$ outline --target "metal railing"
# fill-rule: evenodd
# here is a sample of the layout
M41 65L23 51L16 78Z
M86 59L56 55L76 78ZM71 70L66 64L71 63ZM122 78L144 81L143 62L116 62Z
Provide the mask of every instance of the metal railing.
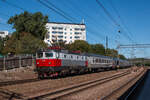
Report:
M0 58L0 71L13 69L16 68L22 67L33 66L35 61L35 57L34 57L31 55L16 55L18 56L9 57L7 56Z

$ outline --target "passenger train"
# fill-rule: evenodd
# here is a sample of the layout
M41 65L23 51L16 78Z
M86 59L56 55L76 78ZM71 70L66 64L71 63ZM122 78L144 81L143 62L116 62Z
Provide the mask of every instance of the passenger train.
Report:
M106 70L129 67L130 65L130 63L128 61L115 58L99 55L94 54L72 53L69 52L65 50L53 50L47 49L49 50L41 50L36 53L36 68L38 73L38 77L41 79L46 78L44 77L49 77L62 76L68 74L74 73L78 73L93 72L98 71L102 69L108 69Z

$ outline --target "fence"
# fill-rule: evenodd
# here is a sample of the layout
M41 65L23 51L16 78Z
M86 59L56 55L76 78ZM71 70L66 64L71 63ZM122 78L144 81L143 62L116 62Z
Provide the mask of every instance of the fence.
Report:
M0 71L4 70L8 70L21 67L32 66L33 65L35 61L35 57L31 56L16 56L12 57L6 57L0 58Z

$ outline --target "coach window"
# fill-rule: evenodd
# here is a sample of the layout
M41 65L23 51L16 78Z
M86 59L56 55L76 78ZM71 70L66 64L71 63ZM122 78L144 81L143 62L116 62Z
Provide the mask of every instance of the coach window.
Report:
M82 55L82 60L84 60L84 57Z
M71 56L71 60L73 58L72 54Z
M102 59L102 62L105 63L105 61L106 60Z
M85 57L85 60L87 60L87 57Z
M77 60L79 58L77 55Z
M53 57L53 53L45 53L45 57Z

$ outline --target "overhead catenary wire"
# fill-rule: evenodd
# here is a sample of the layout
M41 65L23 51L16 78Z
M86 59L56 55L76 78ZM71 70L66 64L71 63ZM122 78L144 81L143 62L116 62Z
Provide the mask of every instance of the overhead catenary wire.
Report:
M88 20L88 24L89 24L95 27L95 29L101 30L102 32L100 33L107 33L103 31L105 30L103 29L105 29L103 25L98 24L96 20L93 20L95 19L90 16L85 12L81 9L74 3L73 4L69 1L66 2L70 4L68 5L72 5L70 6L75 8L73 9L71 10L76 10L76 12L75 13L79 15L82 14L83 15L89 18L91 20ZM104 39L106 37L102 34L96 34L98 35ZM88 28L89 30L93 31L91 30L94 30L90 28L91 29L89 29L89 26ZM98 32L93 32L96 33ZM67 6L66 4L65 6ZM75 6L76 6L77 7L75 7ZM80 13L81 14L79 14L79 13ZM100 27L97 27L98 26Z
M115 25L120 26L120 24L118 24L118 23L111 15L106 9L103 5L99 0L96 0L96 1L101 8L102 6L102 8L107 15L115 24Z
M112 21L119 29L120 27L120 30L118 31L123 30L125 30L123 28L113 17L107 10L99 0L96 0L97 4L103 9L106 14ZM133 41L132 38L129 38L131 37L127 35L129 34L125 34L122 32L120 32L124 34L123 35L131 41Z
M71 20L78 21L76 18L74 18L62 10L56 6L51 2L47 0L44 1L46 2L57 10L63 14L71 19Z
M15 8L19 9L23 11L25 11L27 10L15 4L11 3L6 0L1 0L10 6L11 6Z
M97 33L99 32L97 32L91 28L89 27L87 27L87 32L90 32L93 36L93 34ZM50 2L46 2L49 3L52 7L57 8L57 10L65 14L66 15L64 11L55 6L53 6L55 5ZM104 40L105 40L105 36L101 34L96 34L100 36L99 38L103 39ZM91 20L89 20L95 24L97 22L93 20L95 19L90 17ZM84 13L82 11L82 10L77 11L80 12ZM84 14L87 16L88 16L85 12ZM74 19L72 19L76 21L78 20ZM99 24L95 25L98 26L99 26ZM102 26L100 26L104 28L103 29L105 28ZM95 27L98 29L100 28ZM77 7L78 9L80 8L78 7ZM105 33L104 31L103 33ZM46 1L47 1L48 0L46 0ZM69 2L69 1L68 0L68 2ZM69 16L70 16L70 15L69 14ZM101 31L101 33L102 33L102 32Z
M47 4L41 1L42 0L37 0L38 2L50 9L61 16L67 20L71 21L69 22L75 22L73 20L64 14L58 11Z
M74 20L78 20L75 18L74 18L62 10L57 7L51 2L47 0L44 1L46 2L57 10L61 12L70 18Z
M116 8L113 4L111 0L107 0L110 4L113 9L117 15L118 19L120 19L120 21L124 27L131 36L132 38L133 36L133 35L127 26L124 22L124 21L121 16L117 9Z
M71 22L74 23L74 21L77 21L71 18L69 16L66 15L66 13L63 13L64 11L62 12L63 11L58 9L56 10L56 9L51 7L51 6L53 6L53 5L49 5L45 3L40 0L36 0L44 6L50 9L56 13L65 18L65 19ZM90 32L91 34L92 35L92 33L96 33L91 29L90 30L87 30L87 32ZM96 38L92 36L92 37L88 37L94 39ZM55 6L56 7L56 6ZM87 34L88 35L88 34ZM93 38L92 37L93 37Z

